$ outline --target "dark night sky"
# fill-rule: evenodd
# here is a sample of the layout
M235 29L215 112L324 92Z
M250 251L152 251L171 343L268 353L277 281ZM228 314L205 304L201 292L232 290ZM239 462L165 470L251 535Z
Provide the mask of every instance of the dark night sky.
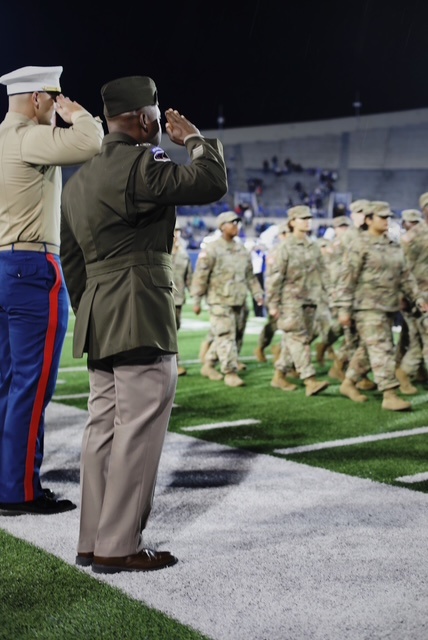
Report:
M64 65L61 81L64 93L82 104L94 114L102 114L100 88L104 82L123 75L150 75L157 82L161 111L172 106L182 112L202 130L216 128L218 115L222 109L226 128L324 119L354 115L353 103L358 95L362 103L361 114L368 114L428 107L428 0L351 0L311 2L307 0L264 0L195 2L117 2L112 10L92 0L82 3L19 2L11 0L3 3L0 25L0 75L26 65ZM0 106L2 115L7 107L6 88L0 86Z

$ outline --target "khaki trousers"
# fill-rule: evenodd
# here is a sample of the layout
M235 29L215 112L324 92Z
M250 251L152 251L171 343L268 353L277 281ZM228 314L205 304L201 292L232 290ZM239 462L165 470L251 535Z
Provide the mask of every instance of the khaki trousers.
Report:
M77 552L90 552L103 557L121 557L136 553L141 533L145 527L151 510L161 452L169 422L177 383L176 355L160 357L153 364L116 366L112 373L97 369L89 371L90 393L88 404L89 416L83 435L80 473L81 491L80 529Z

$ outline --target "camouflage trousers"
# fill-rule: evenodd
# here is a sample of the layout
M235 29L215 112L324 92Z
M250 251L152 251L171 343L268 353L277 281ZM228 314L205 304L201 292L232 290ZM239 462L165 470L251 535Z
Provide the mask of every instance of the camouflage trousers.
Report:
M397 388L399 383L395 375L396 364L395 359L395 350L392 330L395 313L371 310L367 311L355 311L354 316L356 329L359 339L359 343L349 363L345 376L356 382L372 370L375 383L380 391Z
M281 346L280 353L279 357L275 360L275 368L281 371L286 374L295 368L292 356L287 345L286 336L284 332L282 332L281 341Z
M317 304L314 322L313 334L314 338L319 337L320 341L331 346L341 335L340 326L334 326L331 311L329 307L324 301L321 301Z
M270 345L273 339L277 329L277 322L270 314L259 335L258 342L259 347L264 350L268 346Z
M339 317L339 310L336 306L331 309L332 325L332 332L335 337L336 335L336 341L342 334L344 338L341 345L337 351L336 356L340 362L347 364L351 359L358 345L358 336L355 325L353 320L351 327L344 328L340 325L338 317ZM330 345L330 342L326 343ZM368 363L367 356L366 359Z
M238 371L238 355L242 345L246 325L249 313L249 309L246 305L234 306L210 305L209 309L210 323L210 335L212 341L204 361L213 365L219 360L221 372L224 374Z
M428 334L425 317L417 318L403 310L402 315L406 324L407 340L407 344L403 347L404 354L398 359L397 364L407 375L411 377L416 375L421 364L424 363L426 368L428 365ZM397 352L401 353L400 346ZM405 332L403 327L402 335Z
M278 328L284 332L280 358L275 362L275 368L279 369L285 372L289 366L290 358L301 379L304 379L315 375L315 369L312 363L310 345L313 339L314 325L316 310L315 305L295 307L288 306L281 308L281 315L277 324Z

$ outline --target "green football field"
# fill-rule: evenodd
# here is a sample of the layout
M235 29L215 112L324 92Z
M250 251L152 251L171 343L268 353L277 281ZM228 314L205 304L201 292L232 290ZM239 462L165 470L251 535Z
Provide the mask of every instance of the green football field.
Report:
M179 378L174 409L169 430L207 440L260 453L286 457L295 461L418 491L428 492L428 390L419 383L417 395L405 397L412 403L412 412L396 412L381 410L382 393L376 392L365 392L370 401L361 404L355 403L340 395L338 381L327 378L332 363L327 359L322 367L315 362L319 377L331 381L328 389L317 396L306 398L303 383L295 379L299 389L293 392L284 392L269 386L273 373L273 362L270 347L266 351L268 363L258 363L254 355L258 335L265 321L250 314L241 357L247 368L241 375L246 384L239 388L229 388L222 382L212 382L200 375L199 348L208 331L208 315L206 310L199 316L194 315L189 302L183 309L183 320L179 335L180 363L186 367L188 374ZM65 344L55 400L81 408L86 408L88 393L88 379L84 359L74 360L71 355L73 318L70 317L69 333ZM280 343L280 332L274 336L273 344Z

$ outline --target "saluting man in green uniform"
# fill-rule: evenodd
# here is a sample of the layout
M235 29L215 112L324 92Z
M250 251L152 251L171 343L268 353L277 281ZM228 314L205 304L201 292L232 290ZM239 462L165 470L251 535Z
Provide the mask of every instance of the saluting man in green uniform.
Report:
M61 256L72 305L76 313L74 337L74 357L80 357L87 352L90 384L89 415L82 442L80 531L76 564L91 565L94 572L147 571L173 565L177 560L170 552L147 549L141 537L151 510L159 462L172 408L177 382L177 337L171 256L178 204L204 204L219 200L227 193L227 178L222 146L218 140L204 138L196 127L173 108L166 111L166 130L173 143L186 146L191 162L187 165L175 165L160 146L161 128L156 84L150 77L130 76L108 82L101 90L109 133L105 136L100 154L84 165L65 185L62 202Z

